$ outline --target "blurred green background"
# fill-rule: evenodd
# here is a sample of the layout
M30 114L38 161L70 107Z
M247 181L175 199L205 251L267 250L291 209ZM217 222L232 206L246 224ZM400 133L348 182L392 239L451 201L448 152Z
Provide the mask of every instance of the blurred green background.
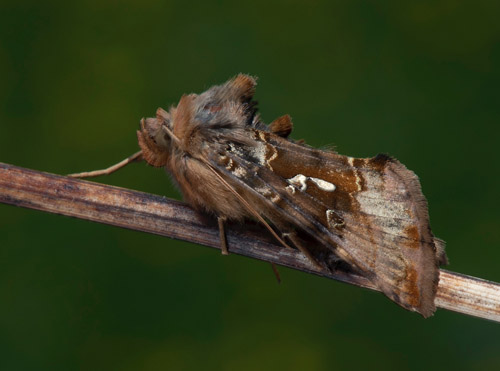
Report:
M138 150L135 134L140 118L177 102L182 93L199 92L242 71L260 77L257 98L266 123L287 112L295 122L294 136L318 147L334 145L341 154L364 157L384 152L395 156L418 174L429 203L433 232L446 241L452 270L500 282L499 149L500 3L492 1L296 1L212 2L154 1L0 1L0 161L59 174L103 168ZM5 370L46 370L282 369L313 370L369 368L402 369L498 369L500 362L500 325L442 310L427 320L400 308L381 295L325 279L282 268L282 284L277 285L268 264L233 255L223 258L218 251L164 238L0 204L0 369ZM161 170L137 163L99 182L180 198L166 174Z

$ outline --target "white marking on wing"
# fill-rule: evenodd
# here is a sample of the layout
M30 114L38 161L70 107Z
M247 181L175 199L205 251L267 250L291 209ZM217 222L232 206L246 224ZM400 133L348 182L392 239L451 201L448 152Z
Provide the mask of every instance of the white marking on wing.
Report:
M273 203L277 203L281 198L278 194L274 194L271 198L271 200Z
M285 189L289 191L291 194L295 194L295 192L296 188L292 185L290 185L285 188Z
M251 154L256 158L260 165L265 165L266 161L266 145L263 143L259 142L251 149Z
M316 186L322 190L327 192L331 192L335 191L336 187L333 183L324 180L319 178L312 177L308 177L302 174L297 174L297 175L287 180L288 183L299 188L303 192L307 190L307 186L306 181L309 180L313 182Z
M260 187L255 189L256 191L266 197L270 196L272 193L271 189L269 187L263 186L265 187Z
M326 212L326 217L328 225L331 228L336 228L340 227L344 225L344 221L338 222L335 219L335 211L330 209L329 208Z
M324 191L328 192L332 192L335 191L336 187L333 183L326 181L322 179L313 177L309 177L309 179L317 185L317 187Z
M352 157L348 157L348 161L351 166L352 166L354 170L354 174L356 178L356 183L358 192L362 191L361 178L358 171L358 170L354 165L354 158Z
M237 166L233 171L233 173L236 177L241 178L245 177L247 175L247 171L242 167L241 166Z
M299 187L300 191L304 191L303 192L307 190L307 185L306 183L307 177L301 174L297 174L297 175L287 180L287 182L294 186Z
M273 154L266 160L266 163L269 169L272 170L273 170L272 166L271 166L270 162L274 160L278 157L278 151L272 146L269 147L273 150Z

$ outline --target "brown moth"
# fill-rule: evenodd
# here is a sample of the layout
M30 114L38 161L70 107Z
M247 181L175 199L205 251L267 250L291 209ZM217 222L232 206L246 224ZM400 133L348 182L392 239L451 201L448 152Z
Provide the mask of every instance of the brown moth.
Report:
M329 269L328 262L322 260L321 250L327 251L368 279L393 301L406 309L418 312L427 318L436 310L434 302L439 278L439 265L446 263L444 243L433 235L430 228L426 200L422 193L417 176L394 158L384 155L363 159L340 155L332 151L319 150L287 138L292 130L292 122L288 114L277 119L268 126L261 121L253 99L256 83L254 78L241 74L222 85L213 87L201 94L184 95L178 104L167 112L159 108L155 118L142 119L137 135L142 157L152 166L165 167L178 184L186 201L199 210L218 216L224 252L223 224L226 219L242 221L249 218L258 219L285 246L298 248L320 269Z

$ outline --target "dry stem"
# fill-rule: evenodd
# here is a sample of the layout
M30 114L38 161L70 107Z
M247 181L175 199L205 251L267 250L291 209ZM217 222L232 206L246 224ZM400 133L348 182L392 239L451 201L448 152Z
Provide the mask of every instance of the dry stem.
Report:
M220 240L216 222L206 220L184 203L145 193L22 168L11 165L0 163L0 202L53 213L60 214L188 241L220 249ZM285 248L279 245L256 225L247 225L243 227L231 226L227 231L227 243L230 248L230 252L266 261L363 287L375 290L371 283L363 277L341 271L330 273L321 272L297 250ZM436 305L441 308L500 322L500 284L447 271L441 269ZM136 159L136 154L124 161L130 162Z

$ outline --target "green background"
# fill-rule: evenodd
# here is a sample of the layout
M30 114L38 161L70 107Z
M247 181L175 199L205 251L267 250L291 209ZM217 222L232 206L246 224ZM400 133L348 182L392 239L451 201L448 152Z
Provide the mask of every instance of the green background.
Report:
M173 2L155 1L0 1L0 161L59 174L103 168L138 150L135 134L140 118L177 102L182 93L199 92L242 71L260 77L256 96L265 122L289 112L295 122L294 136L318 147L334 145L340 153L364 158L382 152L392 154L418 174L429 203L433 232L446 241L451 270L500 282L499 151L500 3L495 1L335 1ZM365 368L406 369L495 369L500 365L500 325L442 310L426 320L395 305L382 295L325 279L282 268L282 285L277 285L268 264L234 255L222 258L216 250L146 234L0 204L0 368L4 370L47 369L119 370L200 369L350 369ZM99 182L180 198L164 171L136 163Z

